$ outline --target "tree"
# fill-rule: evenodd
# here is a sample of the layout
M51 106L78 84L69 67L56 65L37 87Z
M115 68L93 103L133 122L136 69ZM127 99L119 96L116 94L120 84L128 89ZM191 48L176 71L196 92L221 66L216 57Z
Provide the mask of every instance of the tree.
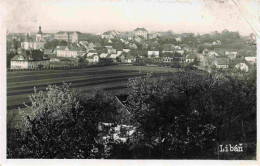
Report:
M51 85L46 88L46 93L41 91L37 91L32 95L30 97L31 104L26 106L30 111L27 113L21 111L23 119L22 126L14 131L8 131L8 147L7 152L8 158L96 158L102 156L102 154L94 153L94 150L98 145L96 138L98 134L97 126L99 122L113 122L113 113L115 109L112 103L113 98L105 94L99 90L95 90L90 93L86 93L83 91L74 90L69 88L69 84L64 83L61 87Z
M131 123L137 126L136 136L131 143L134 150L136 148L146 147L147 151L143 154L142 158L216 158L213 152L215 147L221 142L226 140L239 141L249 140L248 134L254 138L256 137L255 126L256 100L255 96L256 90L252 86L234 78L230 78L225 75L207 75L198 73L196 71L173 73L170 77L153 79L147 76L130 80L129 85L130 89L127 100L127 106L131 114ZM253 130L248 129L249 125L254 125ZM251 124L249 124L249 119L251 119ZM236 127L236 131L231 129Z

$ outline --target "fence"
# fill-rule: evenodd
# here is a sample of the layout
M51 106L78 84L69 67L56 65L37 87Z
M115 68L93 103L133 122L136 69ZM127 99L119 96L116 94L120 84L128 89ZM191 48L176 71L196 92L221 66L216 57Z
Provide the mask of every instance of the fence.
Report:
M73 65L67 66L56 66L45 68L41 68L25 69L13 69L7 68L8 73L9 72L24 71L32 71L47 70L59 70L74 69L90 68L97 67L102 67L107 66L118 65L116 64L111 64L107 65L101 64L91 64L89 65L85 65L71 66Z

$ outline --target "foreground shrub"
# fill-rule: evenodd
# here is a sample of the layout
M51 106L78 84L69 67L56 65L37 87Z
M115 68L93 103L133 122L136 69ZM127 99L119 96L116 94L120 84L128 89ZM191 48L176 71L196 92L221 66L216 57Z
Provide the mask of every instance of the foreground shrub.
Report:
M99 90L95 90L88 94L78 91L70 89L68 84L64 84L62 87L52 86L48 86L46 93L41 91L37 92L36 89L34 94L30 96L31 104L26 107L30 110L30 114L20 111L24 119L22 125L17 129L10 129L8 132L8 145L7 154L8 158L96 158L96 155L101 156L96 152L94 154L94 149L98 146L95 137L97 136L98 132L97 128L98 122L102 121L113 122L113 114L114 108L111 104L113 98L105 94Z

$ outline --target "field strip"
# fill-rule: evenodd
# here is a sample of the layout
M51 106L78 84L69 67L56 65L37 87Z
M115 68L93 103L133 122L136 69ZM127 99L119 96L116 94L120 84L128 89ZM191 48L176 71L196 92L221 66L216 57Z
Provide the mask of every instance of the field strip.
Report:
M119 73L129 73L129 71L123 71L117 70L119 71L112 71L106 70L108 71L96 72L91 72L91 73L87 71L85 72L69 73L70 72L55 74L51 74L42 76L38 75L30 76L22 76L13 78L9 78L7 79L7 83L12 83L16 82L29 81L36 80L51 79L60 78L76 76L85 76L92 75L105 74L110 73L108 74Z
M29 86L33 88L34 86L41 85L47 86L49 84L53 84L62 82L66 82L78 80L94 79L103 78L105 79L111 77L122 76L126 75L133 76L137 75L137 73L133 73L134 72L130 73L122 73L112 74L110 75L109 73L105 74L98 75L82 76L66 77L53 79L49 79L37 80L38 81L33 80L29 81L25 81L18 83L17 82L13 83L8 83L7 90L7 91L12 90L18 89L21 88L25 88ZM44 81L44 85L43 83Z
M125 80L121 81L116 82L118 83L112 82L108 83L100 84L97 86L87 86L83 84L76 87L73 88L75 88L83 90L85 90L89 91L94 89L95 88L100 88L106 91L112 90L119 89L127 88L127 84ZM33 93L29 93L27 94L21 94L13 96L8 96L7 99L7 110L11 110L15 108L18 108L18 105L20 105L20 107L24 107L23 102L27 103L29 102L29 98L28 96Z
M106 79L102 78L97 79L93 79L77 80L70 83L72 83L71 87L87 86L91 86L96 85L107 83L121 81L128 81L129 78L131 78L131 76L127 75L123 76L119 76L112 78L111 77ZM11 96L23 93L33 93L34 89L32 88L30 88L28 89L14 90L10 92L10 91L7 92L7 96ZM46 86L44 85L36 88L39 90L45 90L46 88ZM55 84L57 85L62 85L63 83L61 82L59 83ZM136 75L134 76L139 76L137 75Z

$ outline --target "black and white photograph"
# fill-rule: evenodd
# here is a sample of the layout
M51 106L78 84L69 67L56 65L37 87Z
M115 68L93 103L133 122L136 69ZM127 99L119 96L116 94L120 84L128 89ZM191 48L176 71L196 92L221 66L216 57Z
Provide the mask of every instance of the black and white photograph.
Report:
M2 79L5 91L4 110L6 132L1 132L5 137L5 159L74 159L131 160L234 160L257 161L257 51L257 42L260 32L260 1L256 0L172 0L158 1L153 0L143 1L131 0L127 1L83 0L0 0L0 21L1 37L1 56L5 59Z

